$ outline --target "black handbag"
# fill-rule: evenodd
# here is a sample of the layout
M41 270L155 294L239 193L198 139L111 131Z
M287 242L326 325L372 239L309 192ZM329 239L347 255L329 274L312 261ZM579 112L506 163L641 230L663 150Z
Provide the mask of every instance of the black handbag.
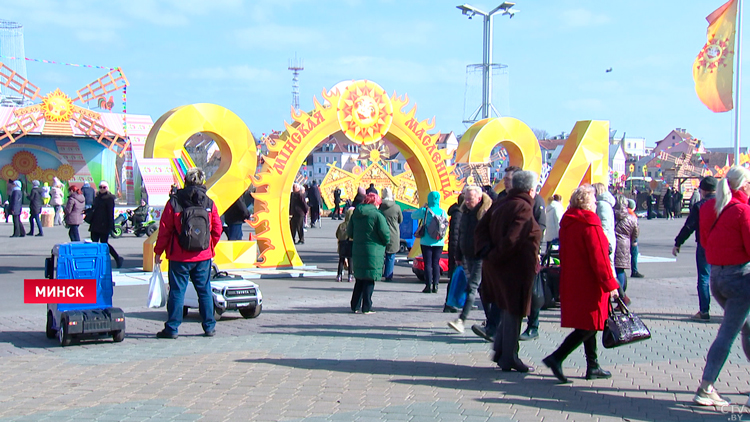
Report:
M91 224L93 220L94 213L94 209L93 208L89 208L84 211L84 222L88 224Z
M534 281L532 292L532 309L542 309L545 304L545 289L543 277L541 271L536 274Z
M612 348L649 339L651 335L650 331L638 316L629 310L619 297L618 300L620 313L614 309L611 302L609 304L609 316L606 322L602 337L602 343L605 348Z

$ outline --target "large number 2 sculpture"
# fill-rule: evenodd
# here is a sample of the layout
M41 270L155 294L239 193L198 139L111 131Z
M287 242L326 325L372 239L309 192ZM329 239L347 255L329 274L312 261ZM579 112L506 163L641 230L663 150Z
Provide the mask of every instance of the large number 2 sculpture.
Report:
M218 170L207 182L208 195L214 202L219 213L223 214L249 187L257 166L257 150L254 138L247 126L238 116L226 108L212 104L195 104L172 109L159 118L150 131L145 144L144 157L174 159L182 157L185 143L192 135L201 132L207 134L218 144L221 154L221 160ZM240 256L246 256L248 266L254 264L256 251L255 242L239 241L221 241L217 246L215 262L224 267L237 261ZM151 271L148 267L152 265L153 249L146 246L144 250L144 270ZM152 245L156 234L146 242Z

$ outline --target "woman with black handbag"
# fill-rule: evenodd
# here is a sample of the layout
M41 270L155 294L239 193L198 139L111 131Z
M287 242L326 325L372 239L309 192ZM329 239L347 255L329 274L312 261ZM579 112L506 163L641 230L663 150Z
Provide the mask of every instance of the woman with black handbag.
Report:
M742 167L736 166L731 168L717 186L716 198L707 201L701 206L699 214L699 227L701 244L705 249L707 263L711 264L710 285L712 294L724 310L724 317L715 339L709 350L700 385L693 400L697 404L707 406L726 406L730 404L720 396L714 386L720 372L727 359L733 343L740 331L743 349L746 356L750 360L750 324L746 321L750 310L750 206L748 200L750 193L750 171Z
M569 208L564 215L560 223L560 282L561 326L575 329L552 354L543 359L543 363L550 368L555 376L563 383L568 381L562 370L562 363L568 355L582 344L584 345L587 364L586 379L611 378L611 373L601 368L598 363L596 351L596 333L604 329L608 313L610 297L618 297L617 290L619 286L611 269L609 257L609 244L596 212L596 200L594 187L587 185L582 185L575 190L571 196Z

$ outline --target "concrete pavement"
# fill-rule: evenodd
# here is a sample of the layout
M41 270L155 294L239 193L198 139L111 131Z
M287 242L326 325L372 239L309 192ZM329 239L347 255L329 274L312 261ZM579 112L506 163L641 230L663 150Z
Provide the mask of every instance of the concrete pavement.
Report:
M82 420L86 421L145 420L372 421L387 420L422 421L493 421L740 420L730 409L697 408L690 402L701 376L707 350L721 321L721 309L712 305L712 322L701 323L688 320L697 310L692 239L675 262L643 263L640 269L648 278L630 280L628 293L633 300L632 309L644 318L654 336L646 342L609 350L599 348L600 364L614 373L612 380L584 381L585 363L582 349L573 353L564 366L573 384L560 385L540 360L556 348L570 330L559 328L559 311L542 311L540 339L521 343L521 358L538 369L526 375L500 372L489 359L489 344L470 333L455 334L445 323L457 315L441 313L444 294L425 294L405 263L399 265L394 283L376 283L373 315L352 314L348 308L352 284L335 282L333 278L258 280L264 295L264 312L256 319L244 320L238 314L222 317L215 338L204 338L195 312L182 325L178 340L158 340L154 336L165 320L166 310L145 308L147 285L117 286L114 301L127 312L127 338L118 345L106 340L62 348L44 336L44 306L22 304L22 279L41 277L43 260L53 243L65 240L64 228L47 229L43 238L8 239L0 259L0 348L0 421ZM716 386L733 403L744 404L750 387L750 368L737 342ZM309 229L300 253L307 264L335 270L335 224L326 219L323 229ZM684 220L641 222L641 254L669 259L672 241ZM137 266L142 240L130 236L112 242L126 257L126 266ZM0 237L9 235L10 225L0 224ZM473 311L470 318L479 323L482 311Z

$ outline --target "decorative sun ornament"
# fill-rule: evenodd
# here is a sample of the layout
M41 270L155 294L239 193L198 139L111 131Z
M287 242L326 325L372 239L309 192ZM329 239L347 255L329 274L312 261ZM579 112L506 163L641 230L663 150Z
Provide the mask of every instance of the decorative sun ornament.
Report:
M72 100L59 89L57 89L43 98L42 108L44 112L45 121L60 122L67 122L72 118L73 112L73 107Z
M379 140L374 143L361 147L358 159L361 160L368 160L374 163L380 161L386 161L390 156L389 150L388 146L383 143L382 140Z
M393 118L393 107L390 100L384 90L374 82L363 80L352 83L346 87L340 97L337 107L337 115L341 129L347 137L355 143L365 145L377 142L389 131Z

